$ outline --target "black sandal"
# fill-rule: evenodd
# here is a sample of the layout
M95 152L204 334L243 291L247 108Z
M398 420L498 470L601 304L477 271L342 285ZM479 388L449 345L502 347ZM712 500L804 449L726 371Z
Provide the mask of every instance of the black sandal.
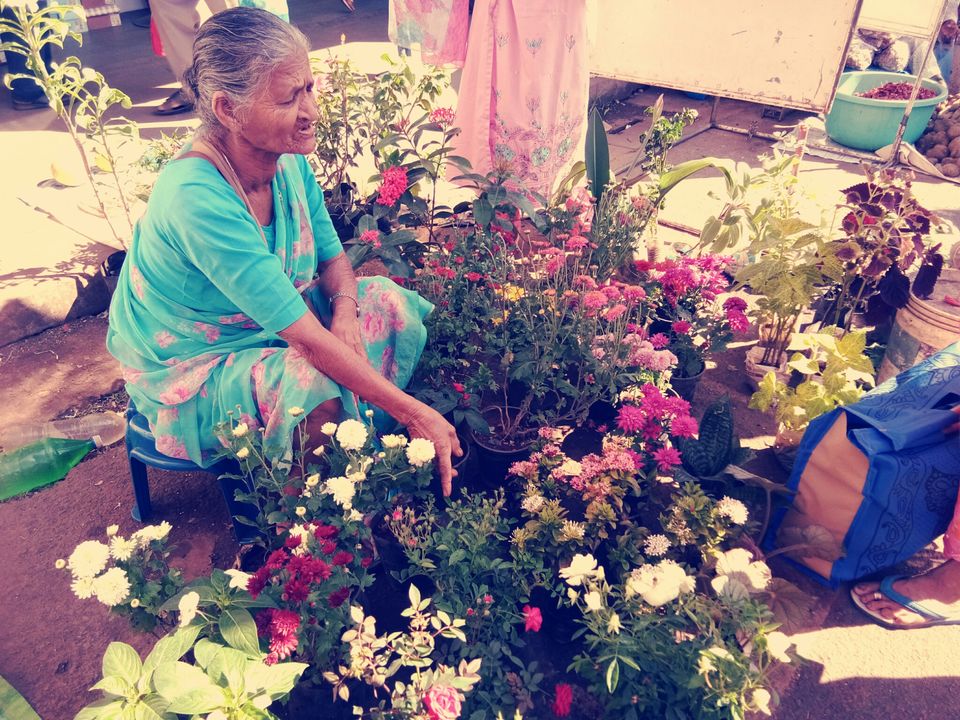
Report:
M186 100L181 91L177 90L166 99L166 100L153 110L153 114L163 116L173 115L191 111L193 110L193 104Z

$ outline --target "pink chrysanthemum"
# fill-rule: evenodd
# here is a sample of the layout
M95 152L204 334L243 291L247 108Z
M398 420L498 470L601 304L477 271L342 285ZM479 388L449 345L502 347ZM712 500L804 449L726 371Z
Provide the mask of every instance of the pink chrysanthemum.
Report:
M656 350L660 350L668 346L670 342L669 337L663 333L657 333L650 337L649 341Z
M629 434L635 434L641 431L646 423L646 418L645 414L641 408L631 405L623 405L620 409L617 418L617 426L623 432Z
M672 420L670 424L671 435L679 437L692 437L696 434L698 427L696 420L688 415L680 415Z
M665 472L670 470L681 463L681 456L678 450L672 447L663 447L651 453L657 462L658 469Z

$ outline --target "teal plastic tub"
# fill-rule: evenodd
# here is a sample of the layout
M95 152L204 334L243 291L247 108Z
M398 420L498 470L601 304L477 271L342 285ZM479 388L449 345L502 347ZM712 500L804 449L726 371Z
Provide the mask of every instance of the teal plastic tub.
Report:
M917 76L881 71L856 71L842 74L830 112L826 117L826 132L832 140L845 146L862 150L873 151L893 143L907 104L907 100L881 100L858 97L857 93L866 92L889 82L914 84ZM936 92L936 96L925 100L916 100L905 130L904 141L914 143L921 136L930 120L937 105L946 99L948 92L946 87L936 81L924 79L921 86Z

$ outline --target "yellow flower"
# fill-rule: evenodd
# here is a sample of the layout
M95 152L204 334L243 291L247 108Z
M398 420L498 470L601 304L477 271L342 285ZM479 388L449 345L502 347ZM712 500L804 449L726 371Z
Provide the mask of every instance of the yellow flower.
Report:
M62 559L57 559L55 562L55 568L59 570L60 569L64 569L66 566L66 560Z
M236 453L236 457L239 459L244 459L248 457L250 452L248 447L241 447Z
M319 483L320 479L320 474L316 473L307 477L305 483L306 487L310 488L315 486Z
M295 510L295 514L299 517L304 517L307 511L307 509L303 506L297 506Z
M248 425L242 421L236 425L232 430L232 435L236 438L242 437L248 433L249 429Z
M297 417L304 414L304 408L297 406L295 406L288 409L288 413L293 417Z
M119 529L119 525L115 524L107 526L106 530L106 534L108 538L112 537L118 533Z
M140 605L140 600L136 598L132 598L129 604L131 608L138 608Z
M505 299L510 302L515 302L524 297L525 293L524 288L510 284L507 284L503 286L502 294Z

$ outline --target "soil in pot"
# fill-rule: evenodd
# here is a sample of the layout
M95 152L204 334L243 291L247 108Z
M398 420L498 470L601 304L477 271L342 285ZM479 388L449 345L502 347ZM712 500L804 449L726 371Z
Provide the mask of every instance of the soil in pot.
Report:
M397 580L383 568L375 574L373 584L360 595L359 600L367 615L371 615L377 618L377 633L399 632L408 628L408 619L400 614L409 606L408 592L411 585L415 585L425 599L432 596L437 588L429 578L420 575L401 582Z
M489 408L482 411L490 427L490 434L481 434L471 431L471 437L477 457L477 473L470 488L479 491L491 491L506 485L510 466L514 463L529 457L531 447L536 437L536 429L525 430L510 437L504 437L502 430L504 424L496 408Z

